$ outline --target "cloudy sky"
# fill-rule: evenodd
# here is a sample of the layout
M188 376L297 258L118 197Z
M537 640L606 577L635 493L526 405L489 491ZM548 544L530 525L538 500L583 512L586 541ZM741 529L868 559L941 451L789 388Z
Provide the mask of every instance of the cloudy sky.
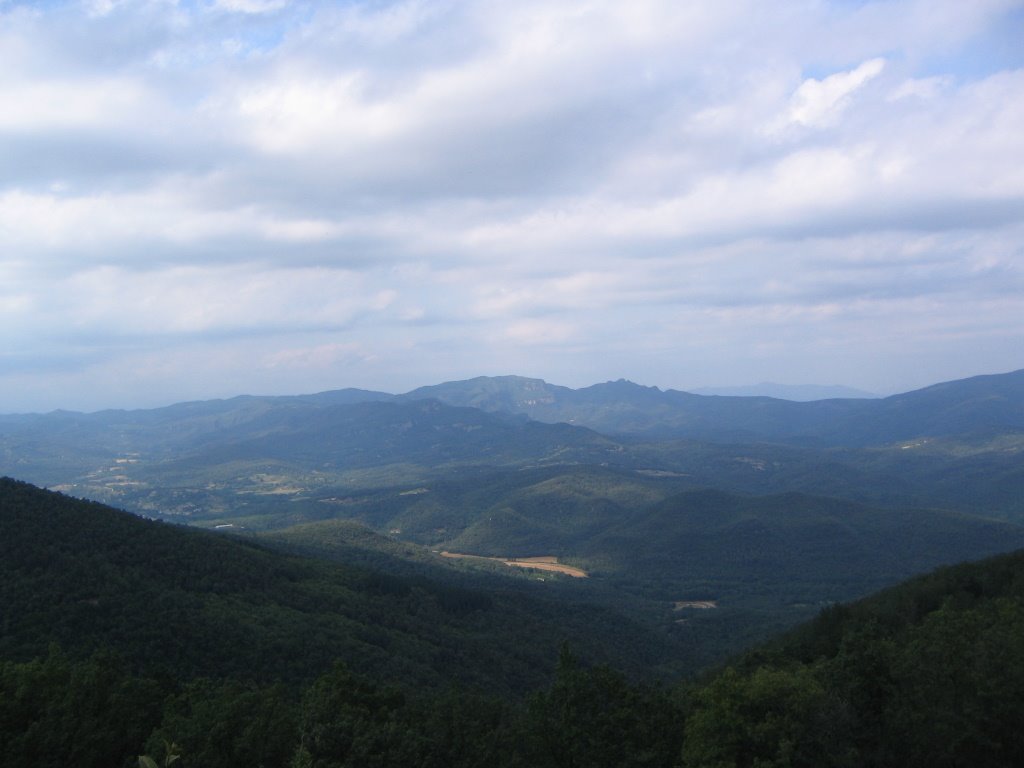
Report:
M149 406L243 393L297 393L352 386L393 391L470 376L515 373L574 387L619 378L675 389L760 382L844 384L884 394L1024 365L1024 3L1014 0L420 0L321 2L277 0L0 0L0 412Z

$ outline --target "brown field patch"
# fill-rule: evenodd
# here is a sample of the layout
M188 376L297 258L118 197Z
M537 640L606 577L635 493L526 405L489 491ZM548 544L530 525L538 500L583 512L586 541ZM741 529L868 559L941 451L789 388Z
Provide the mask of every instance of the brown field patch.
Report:
M447 558L483 560L502 563L506 566L561 573L576 578L588 578L588 573L581 569L559 563L557 557L551 556L541 556L521 558L511 558L489 557L443 551L439 555Z
M673 609L677 611L685 609L697 609L704 610L717 608L717 602L710 600L703 600L699 601L675 601Z

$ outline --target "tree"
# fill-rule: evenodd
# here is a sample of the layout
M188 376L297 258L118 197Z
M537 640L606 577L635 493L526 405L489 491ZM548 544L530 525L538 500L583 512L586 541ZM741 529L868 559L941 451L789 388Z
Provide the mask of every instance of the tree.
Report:
M759 668L745 676L730 667L696 695L695 708L688 719L682 753L685 768L809 768L855 765L844 738L834 730L839 703L830 698L809 667L797 666L792 669Z
M683 713L665 692L658 688L630 685L622 675L606 667L582 668L567 648L563 645L554 681L549 690L532 696L528 710L528 730L532 735L530 747L535 764L563 768L610 768L672 766L679 752L682 734Z

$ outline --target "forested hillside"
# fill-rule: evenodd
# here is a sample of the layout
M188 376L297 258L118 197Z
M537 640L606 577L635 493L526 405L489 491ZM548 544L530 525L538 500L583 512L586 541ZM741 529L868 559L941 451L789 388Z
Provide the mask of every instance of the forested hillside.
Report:
M527 614L516 608L519 598L443 587L283 556L237 541L139 519L4 479L0 484L3 627L0 640L0 765L134 766L141 753L187 767L302 766L611 766L1014 766L1024 750L1017 721L1024 690L1024 559L1020 552L979 563L949 567L849 605L832 606L811 623L699 679L654 688L620 672L622 659L595 666L581 634L566 634L569 644L556 652L537 631L543 624L592 632L562 604L525 633L499 639L514 628L497 620L484 644L474 617L507 613L519 622L543 607L530 600ZM544 667L526 678L534 691L523 699L495 680L516 673L517 659ZM416 616L414 633L433 647L427 653L404 633ZM387 651L379 657L357 651L368 643ZM323 605L345 617L335 624L323 612ZM598 622L604 634L613 628L606 616ZM273 611L286 612L287 624L274 620Z
M569 639L589 658L610 661L637 672L673 663L672 641L621 616L593 606L553 601L539 590L483 589L413 574L406 578L371 568L287 556L232 537L146 520L94 503L72 499L5 478L0 481L0 603L3 613L0 658L26 661L54 642L76 657L108 646L134 668L172 677L208 676L297 682L310 679L337 659L378 679L436 685L455 681L495 692L523 692L543 680L562 641Z
M297 397L250 397L182 404L154 410L0 417L0 470L78 497L91 498L149 517L229 531L315 556L472 588L475 577L511 575L509 568L481 559L441 562L440 553L501 558L555 558L590 575L571 584L549 577L538 599L565 599L613 610L685 649L680 668L697 669L807 618L832 601L853 599L933 567L1024 547L1024 436L1015 425L1024 403L1020 372L944 384L890 398L796 403L763 398L701 397L618 381L576 391L518 377L479 378L397 395L347 389ZM337 537L337 523L359 523L397 545L387 561ZM652 438L651 423L668 434L683 424L708 429L708 441ZM520 570L509 589L545 577ZM578 424L588 421L619 430L611 437ZM695 601L715 605L699 613L678 607ZM762 442L734 443L739 427ZM914 436L891 443L861 444L898 434ZM547 424L530 416L574 421ZM409 571L409 560L422 560L421 570Z
M715 676L694 695L687 721L683 765L960 766L1014 766L1024 757L1024 738L1018 724L1024 695L1024 552L942 569L851 605L836 605L814 620Z

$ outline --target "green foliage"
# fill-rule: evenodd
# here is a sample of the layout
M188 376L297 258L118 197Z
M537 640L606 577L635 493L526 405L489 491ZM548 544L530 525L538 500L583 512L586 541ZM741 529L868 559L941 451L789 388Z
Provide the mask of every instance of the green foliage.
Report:
M889 750L905 766L990 766L1011 764L1024 756L1024 739L1019 730L1020 702L1024 701L1024 610L1019 600L1000 598L964 610L951 604L929 615L902 637L888 672L893 682L893 691L881 711Z
M686 724L686 737L682 755L685 768L724 768L728 766L757 766L761 768L815 768L820 766L857 765L844 747L841 705L829 696L810 668L780 669L762 667L745 676L730 667L697 694L695 706Z
M351 766L379 766L411 764L420 749L419 734L407 728L402 721L402 714L407 705L404 694L397 690L380 689L351 675L343 665L336 665L332 671L318 679L307 691L303 699L301 725L301 742L294 761L316 768L339 768Z
M537 693L530 699L527 722L532 739L531 765L555 768L633 768L674 765L682 740L682 713L670 696L661 689L630 685L620 674L606 667L583 669L564 646L554 682L547 691Z
M23 663L0 662L0 764L8 768L34 768L71 765L97 768L122 765L138 754L138 749L159 718L162 690L156 681L132 675L118 656L98 652L85 661L73 662L55 647L51 647L47 656Z
M54 648L44 658L0 664L0 764L7 766L200 766L215 768L289 765L295 768L387 767L462 768L485 765L496 768L638 766L731 768L940 766L1016 767L1024 754L1019 718L1024 684L1024 552L977 564L944 569L856 604L827 610L816 622L750 654L700 684L678 693L632 682L607 666L585 666L563 647L552 682L519 703L459 688L433 689L390 683L338 663L301 688L228 679L154 680L130 671L118 657L103 653L75 661Z
M107 644L119 650L130 665L156 677L182 678L207 677L298 683L311 680L337 659L373 676L435 687L457 682L502 694L523 693L544 682L558 644L568 636L591 658L620 660L666 658L674 649L655 632L603 609L553 600L550 595L492 591L442 577L445 571L404 575L283 555L251 542L140 519L96 504L71 499L8 480L0 480L0 603L3 607L0 658L27 661L52 641L76 656Z
M1016 724L1024 696L1024 552L982 562L942 569L853 605L825 611L815 622L794 632L770 648L747 655L738 668L725 671L697 694L696 706L687 723L684 764L695 765L948 766L1015 766L1024 755L1024 741Z
M230 768L234 766L286 765L297 734L294 697L280 685L263 687L231 681L195 680L165 701L160 724L149 737L147 746L151 754L172 741L181 754L180 768ZM165 754L171 755L171 750L165 747Z
M138 759L139 768L167 768L176 762L181 758L180 749L177 744L165 740L163 745L164 757L162 763L158 763L154 758L148 755L140 755Z
M268 534L266 539L321 556L370 562L366 549L393 556L374 563L392 572L409 568L394 559L429 564L429 555L408 539L453 551L500 556L556 555L593 573L593 580L571 584L573 598L583 596L664 628L675 617L687 621L670 629L690 645L690 669L713 663L799 621L810 618L824 603L852 599L945 562L982 556L1024 544L1024 527L937 510L883 509L843 500L792 493L754 497L709 490L674 492L680 481L603 468L578 467L473 473L469 478L426 481L416 488L347 495L339 506L364 523L395 532L402 540L369 537L344 520L311 523ZM669 608L676 600L716 599L720 609L697 617L671 616Z

